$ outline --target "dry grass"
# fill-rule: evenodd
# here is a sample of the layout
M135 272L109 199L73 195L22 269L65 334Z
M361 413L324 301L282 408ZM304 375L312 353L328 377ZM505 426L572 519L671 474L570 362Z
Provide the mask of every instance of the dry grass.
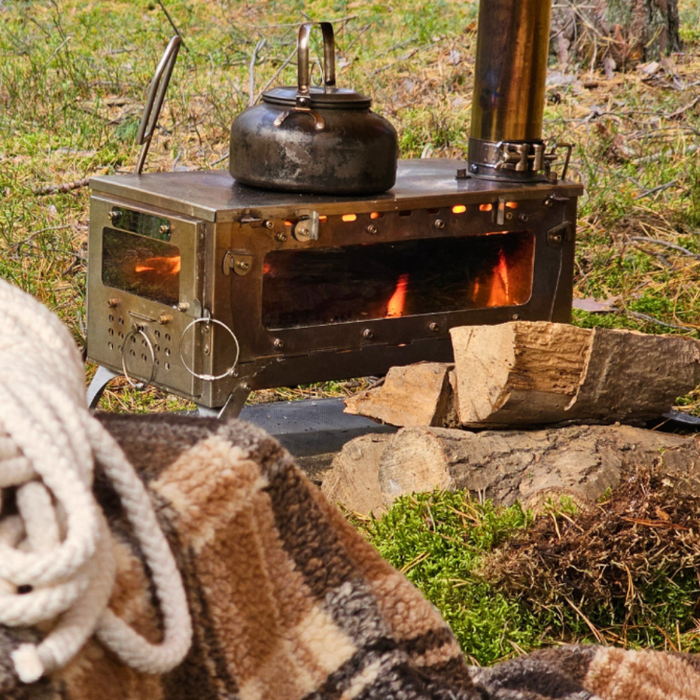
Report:
M680 495L658 476L638 474L619 487L604 501L591 510L578 513L552 504L532 527L521 531L485 559L482 572L489 583L507 597L524 600L535 616L551 619L560 639L566 641L580 635L583 622L598 643L659 645L673 651L697 647L700 640L700 609L697 596L700 591L700 565L697 554L700 543L700 498ZM679 633L668 638L675 623ZM577 624L570 627L572 618Z
M85 259L89 193L86 187L49 195L35 194L42 188L77 182L92 175L131 171L137 155L134 139L148 81L172 29L158 2L53 0L45 3L7 0L0 2L0 274L35 295L61 316L80 344L84 344ZM464 157L468 132L475 39L476 0L403 1L395 5L326 0L305 3L168 0L165 4L190 49L181 52L148 163L150 170L225 168L230 122L270 81L294 84L294 58L295 26L306 18L336 20L339 81L373 96L376 108L398 126L403 157ZM699 290L700 168L697 164L700 124L700 2L681 0L685 50L656 69L615 75L612 80L586 66L559 72L553 64L545 128L548 138L575 142L573 174L588 187L582 203L575 295L600 299L617 298L614 312L603 315L577 312L575 322L696 335L700 324ZM102 404L111 410L163 410L179 404L157 392L139 394L117 382ZM333 383L318 388L264 394L283 399L305 392L341 395L352 385Z

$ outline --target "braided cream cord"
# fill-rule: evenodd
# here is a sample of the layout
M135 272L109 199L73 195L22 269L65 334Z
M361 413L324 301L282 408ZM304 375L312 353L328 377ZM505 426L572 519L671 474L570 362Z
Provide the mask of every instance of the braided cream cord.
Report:
M27 684L68 663L93 633L126 664L146 673L163 673L181 663L191 644L191 622L181 578L144 486L118 445L86 409L83 364L67 330L54 315L28 295L0 280L0 625L25 626L56 619L50 633L38 645L22 644L11 656L20 680ZM107 609L116 574L112 535L92 492L94 462L98 462L118 494L151 572L164 620L164 638L160 645L152 645ZM15 509L7 508L8 488L15 489Z

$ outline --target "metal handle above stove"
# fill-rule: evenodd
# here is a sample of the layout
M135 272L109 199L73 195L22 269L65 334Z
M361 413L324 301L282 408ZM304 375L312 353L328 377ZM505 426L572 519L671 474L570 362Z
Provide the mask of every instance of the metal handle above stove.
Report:
M179 36L174 36L170 41L157 67L149 87L146 103L137 135L137 142L142 147L135 170L135 174L140 174L143 169L150 145L160 114L167 89L182 41Z

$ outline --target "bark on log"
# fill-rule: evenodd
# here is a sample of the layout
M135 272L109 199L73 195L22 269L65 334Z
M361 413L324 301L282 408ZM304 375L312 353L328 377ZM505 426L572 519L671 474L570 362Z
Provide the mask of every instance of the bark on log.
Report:
M372 434L359 437L347 443L335 458L330 469L324 477L321 490L330 503L343 505L352 511L364 514L373 513L378 516L384 509L383 500L378 477L378 467L381 456L386 446L393 438L394 434Z
M458 416L461 424L468 427L502 427L569 422L615 422L642 423L660 416L674 405L676 399L692 390L700 381L700 341L676 336L652 336L636 332L604 329L582 329L567 325L542 322L515 322L496 326L460 327L451 331L456 367Z
M567 0L563 3L555 3L552 14L551 50L557 54L562 65L581 63L588 67L592 61L602 62L607 58L612 58L618 66L623 68L634 62L658 60L664 55L681 50L679 24L678 0Z
M381 445L372 457L383 504L388 507L398 496L437 489L466 490L508 506L518 500L528 507L536 507L549 497L566 494L582 504L593 503L609 488L613 488L640 469L662 474L683 494L700 495L700 438L679 436L626 426L571 426L537 431L520 432L490 431L478 433L438 428L405 428ZM340 502L351 511L364 512L361 500L352 500L352 490L339 488L346 479L344 455L353 451L353 442L347 444L334 463L332 473L335 481L334 502ZM371 473L369 461L364 464L365 475Z
M448 373L454 368L450 364L425 362L405 367L395 367L390 369L382 386L353 396L345 400L346 413L362 415L391 425L402 426L443 426L455 423L454 409Z

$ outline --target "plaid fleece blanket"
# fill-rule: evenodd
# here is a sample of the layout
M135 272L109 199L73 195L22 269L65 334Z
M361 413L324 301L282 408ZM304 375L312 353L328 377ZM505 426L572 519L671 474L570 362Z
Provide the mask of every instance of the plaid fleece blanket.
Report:
M0 628L0 697L10 700L507 700L625 700L700 699L700 660L689 655L626 651L593 646L563 647L543 651L486 669L470 667L440 615L404 577L387 565L295 467L290 456L272 439L249 425L193 418L154 415L147 417L104 416L103 422L120 443L146 482L184 578L195 629L194 643L184 664L164 676L147 676L125 667L93 640L68 667L28 687L16 681L9 655L21 643L41 636L42 630ZM153 597L149 573L122 513L118 497L98 475L95 489L117 538L119 576L110 607L150 640L159 641L161 622Z

